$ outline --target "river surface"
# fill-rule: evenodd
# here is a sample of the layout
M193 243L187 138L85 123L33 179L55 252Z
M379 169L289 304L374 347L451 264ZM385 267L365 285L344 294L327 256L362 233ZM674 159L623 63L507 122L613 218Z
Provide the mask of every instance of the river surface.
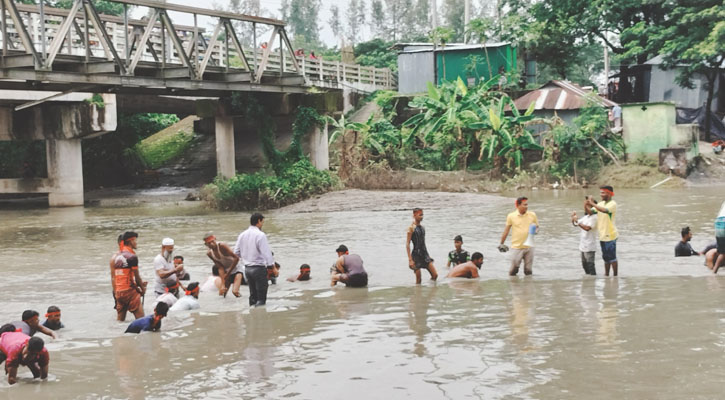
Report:
M513 210L513 198L478 194L343 191L267 213L264 227L281 268L279 284L270 287L267 307L249 310L246 286L241 299L202 292L200 312L168 314L160 333L123 335L127 323L116 322L107 264L118 234L128 229L140 233L138 251L143 279L153 278L152 261L164 236L173 237L193 280L205 281L211 267L201 237L211 229L221 241L233 243L239 232L248 226L249 213L217 213L194 203L60 209L0 209L0 322L17 321L24 309L36 309L43 315L50 304L60 306L65 326L57 341L42 335L51 354L50 377L47 382L31 381L28 369L20 369L21 383L10 387L0 379L0 397L12 399L178 398L309 399L610 399L722 399L725 365L725 277L713 276L700 257L674 259L673 254L681 227L689 225L695 234L693 245L698 251L713 240L713 222L725 192L723 187L670 190L617 190L619 278L605 278L597 251L597 277L583 276L578 249L578 231L568 222L571 210L581 211L585 190L525 192L540 221L533 277L508 278L508 256L495 251L508 213ZM405 232L414 206L424 207L428 248L442 277L435 283L426 279L416 287L404 253ZM368 289L330 288L327 273L341 242L363 257L371 279ZM464 249L485 253L481 280L445 280L445 259L456 234L464 236ZM285 282L305 262L312 266L312 281ZM144 310L150 313L153 301L147 297Z

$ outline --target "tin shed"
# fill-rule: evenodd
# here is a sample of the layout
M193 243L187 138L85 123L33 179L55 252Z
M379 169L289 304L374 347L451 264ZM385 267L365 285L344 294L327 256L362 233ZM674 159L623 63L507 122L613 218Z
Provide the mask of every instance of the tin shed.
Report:
M398 91L403 94L419 93L427 90L427 83L431 82L440 85L444 80L453 81L460 77L463 81L472 84L482 80L488 80L492 75L496 75L502 66L507 73L516 69L516 49L509 42L468 45L464 44L451 44L435 47L430 43L405 43L397 44L393 47L399 50L398 57ZM488 66L489 62L491 69L490 75Z

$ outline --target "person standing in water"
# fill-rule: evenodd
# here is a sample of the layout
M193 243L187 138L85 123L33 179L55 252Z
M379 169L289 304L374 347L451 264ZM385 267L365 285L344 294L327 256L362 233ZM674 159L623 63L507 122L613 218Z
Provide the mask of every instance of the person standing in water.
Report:
M269 283L268 282L268 270L275 268L273 255L268 242L266 234L261 230L264 223L264 216L260 213L254 213L250 218L250 226L239 235L233 252L244 261L246 274L250 291L249 302L250 306L264 306L266 302Z
M512 251L509 275L513 276L517 275L522 261L524 262L524 275L532 275L532 271L534 258L534 248L525 244L529 234L531 225L534 224L538 233L539 225L538 219L535 213L528 210L528 197L520 197L515 200L516 210L508 214L506 220L506 226L501 238L499 247L499 251L503 252L508 251L508 247L504 243L511 230L511 243Z
M618 276L618 263L616 251L616 244L618 236L618 232L615 223L616 219L617 205L612 198L614 194L612 186L600 186L600 192L601 200L598 204L592 199L587 200L587 205L597 212L597 225L602 255L605 265L605 276L609 276L611 267L614 276Z
M584 207L585 215L579 219L575 211L572 214L572 225L581 229L579 249L581 253L581 261L585 274L592 275L596 275L595 263L596 241L596 235L595 231L597 222L597 218L588 205L591 196L585 197Z
M115 258L114 269L114 282L117 316L118 321L125 321L126 315L128 311L132 312L137 319L143 317L144 313L141 301L141 296L145 295L147 282L143 281L140 275L138 258L135 252L137 245L138 234L134 232L125 232L120 247L120 249Z
M432 280L436 280L438 276L437 272L433 263L434 259L432 259L428 253L425 242L425 230L421 223L424 216L422 208L415 208L413 211L413 222L407 230L406 245L406 250L410 269L414 271L416 278L416 284L421 284L421 269L427 269L430 274ZM411 252L410 243L413 242L413 249Z

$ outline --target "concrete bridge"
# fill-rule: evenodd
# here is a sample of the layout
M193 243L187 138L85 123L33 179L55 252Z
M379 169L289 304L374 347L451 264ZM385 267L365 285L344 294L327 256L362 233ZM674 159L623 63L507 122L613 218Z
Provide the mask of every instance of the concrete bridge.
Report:
M119 102L133 108L128 98L144 96L150 105L144 112L173 108L171 97L207 97L201 104L202 113L215 118L218 174L227 177L234 176L234 117L218 98L228 97L232 92L278 93L282 102L289 102L289 96L305 96L313 86L330 91L356 90L365 92L396 87L395 76L388 70L296 56L286 32L284 21L144 0L111 0L124 6L124 16L111 16L99 14L91 0L74 0L70 9L48 8L41 1L34 5L21 4L14 0L0 0L0 27L2 52L0 65L0 140L46 140L49 179L0 179L0 193L49 193L50 206L83 205L81 139L93 137L115 130L117 106ZM183 13L193 17L194 26L175 25L169 14ZM147 8L149 16L139 20L129 19L128 6ZM213 20L214 28L210 33L197 25L198 16ZM239 33L245 29L252 43L243 43ZM100 94L102 101L88 101L94 93ZM325 142L317 132L316 143Z

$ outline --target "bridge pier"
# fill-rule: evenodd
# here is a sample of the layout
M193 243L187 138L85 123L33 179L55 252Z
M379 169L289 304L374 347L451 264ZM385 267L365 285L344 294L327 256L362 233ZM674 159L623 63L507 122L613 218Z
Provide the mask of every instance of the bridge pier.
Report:
M215 122L216 155L217 159L217 174L227 179L234 177L236 173L235 158L234 129L234 118L230 116L225 116L215 115Z
M51 187L48 195L49 207L82 206L84 202L83 183L82 158L81 139L46 139L46 146L48 176Z

